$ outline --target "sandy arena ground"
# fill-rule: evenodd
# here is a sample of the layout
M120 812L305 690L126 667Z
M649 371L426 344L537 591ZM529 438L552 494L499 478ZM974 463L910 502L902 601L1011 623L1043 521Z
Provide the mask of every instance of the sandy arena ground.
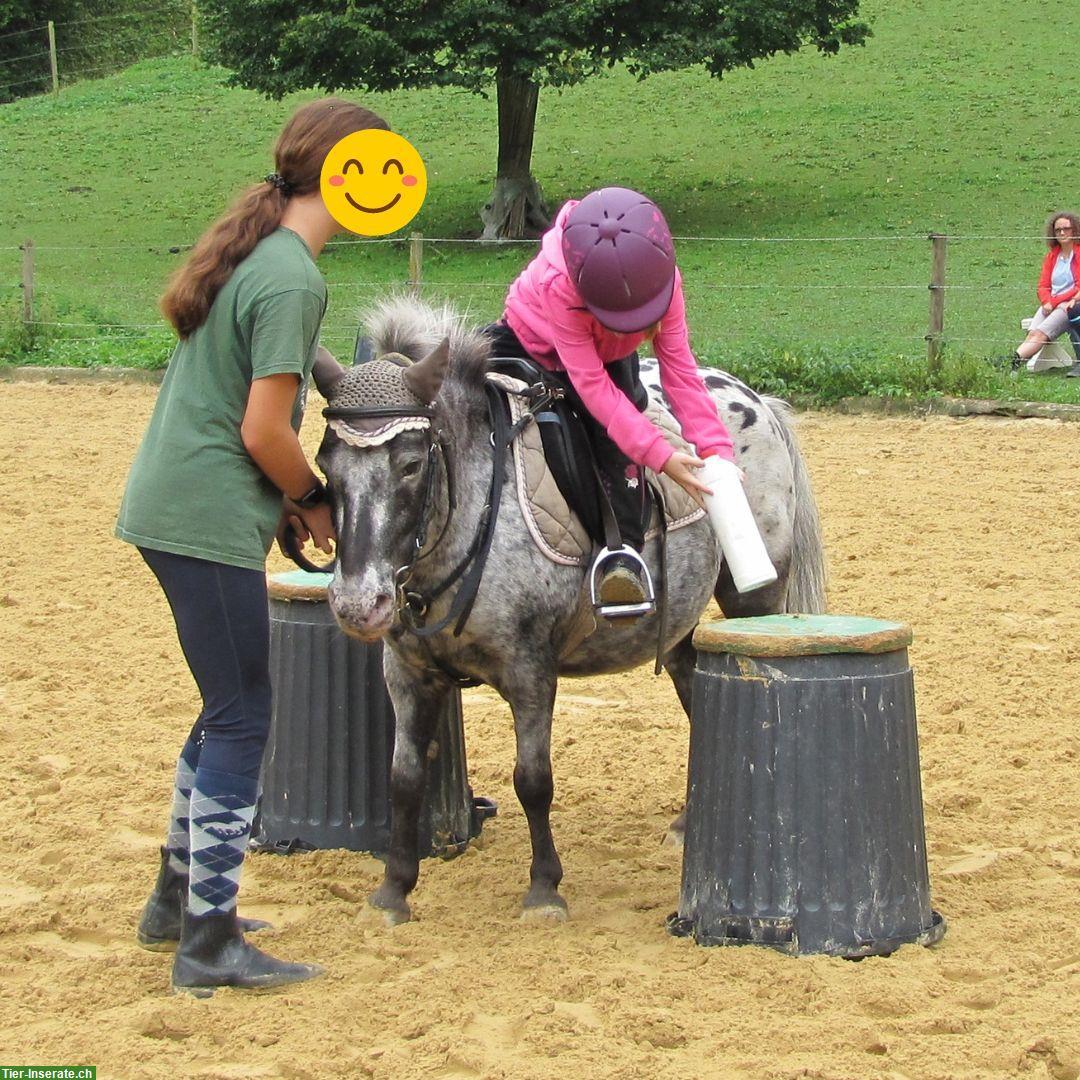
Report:
M563 683L554 724L555 826L573 919L563 926L522 925L517 916L528 868L528 831L511 787L513 745L508 709L486 689L465 693L472 784L501 804L479 847L453 862L424 863L413 923L390 931L366 915L363 900L381 873L376 860L344 851L249 859L240 908L278 926L259 940L280 956L323 962L326 978L285 992L254 997L226 991L205 1002L168 994L169 958L134 946L133 925L154 876L176 754L198 705L162 596L135 552L110 537L122 482L155 397L150 386L0 386L1 505L7 538L0 589L0 1064L97 1064L99 1077L490 1078L966 1078L1013 1076L1075 1080L1080 1074L1080 863L1077 711L1080 707L1080 543L1080 426L1038 421L801 417L800 432L817 489L831 564L830 610L911 621L933 900L951 925L943 944L861 962L783 956L764 949L704 949L666 935L663 918L678 905L680 854L658 843L684 794L687 728L668 680L647 673ZM314 443L319 413L313 408L304 438Z

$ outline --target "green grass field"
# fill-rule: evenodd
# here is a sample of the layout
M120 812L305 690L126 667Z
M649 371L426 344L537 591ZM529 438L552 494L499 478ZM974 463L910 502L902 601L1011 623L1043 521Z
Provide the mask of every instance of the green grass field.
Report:
M697 353L767 390L831 400L847 394L923 395L930 391L1080 402L1080 383L1055 374L1011 380L986 362L1019 342L1019 318L1031 314L1043 245L1039 238L1047 213L1080 202L1069 154L1058 150L1068 111L1059 72L1069 69L1059 29L1034 6L991 0L976 12L958 0L873 2L863 8L875 31L867 46L826 59L809 50L716 81L695 70L635 81L620 69L568 91L541 93L533 169L552 205L608 182L644 189L663 206L678 238L678 245ZM191 243L238 189L269 171L271 142L291 107L314 93L274 102L223 85L225 72L182 58L142 62L120 74L0 107L0 185L6 196L0 227L0 361L21 363L163 365L171 340L154 306L165 278L182 256L168 250ZM425 243L425 295L464 303L478 321L498 315L507 285L533 252L529 244L463 244L479 230L477 209L489 190L496 149L495 102L454 90L352 96L376 108L420 149L429 167L429 195L412 228L445 241ZM362 304L408 277L408 245L401 242L336 244L319 261L332 295L323 341L338 354L348 354ZM944 375L930 387L925 368L931 230L949 234ZM20 242L35 241L36 318L42 322L29 334L20 326Z

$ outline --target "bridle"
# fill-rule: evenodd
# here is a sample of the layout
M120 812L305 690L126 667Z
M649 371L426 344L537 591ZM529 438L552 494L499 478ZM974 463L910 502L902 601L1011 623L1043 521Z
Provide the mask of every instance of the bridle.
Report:
M437 459L441 459L449 496L449 510L445 524L433 547L441 541L449 525L455 506L452 473L448 459L448 451L441 431L433 429L434 408L426 406L330 406L321 413L328 421L373 420L387 420L421 418L428 421L424 428L427 433L428 448L425 460L424 494L413 544L414 555L411 561L396 572L395 579L400 601L401 593L399 582L406 581L416 563L422 558L421 552L426 542L427 531L433 509L438 476ZM337 564L336 556L323 566L313 565L303 554L295 533L289 528L285 534L285 549L290 558L306 571L314 573L333 574Z
M371 406L327 407L322 413L328 420L387 419L422 417L432 422L425 428L428 444L424 468L423 493L411 544L412 558L396 570L394 577L396 610L405 628L419 638L429 638L454 623L453 636L460 636L471 613L492 543L505 481L505 465L509 446L532 417L532 411L527 411L517 423L511 426L499 390L490 384L485 384L489 416L492 425L491 442L493 449L492 472L487 495L473 536L463 557L448 575L425 592L412 585L417 565L436 551L448 532L457 508L449 446L443 431L434 425L435 409L424 406ZM447 514L438 536L428 545L428 535L438 501L440 472L446 478ZM433 624L424 620L433 604L455 585L459 585L447 613Z
M538 384L516 392L529 403L518 421L511 425L502 391L491 383L485 383L489 418L491 422L492 471L487 494L473 537L462 559L445 578L424 592L412 584L417 565L435 553L450 528L457 506L449 444L443 431L435 426L435 409L430 406L385 405L329 406L322 413L328 421L423 419L427 443L421 501L410 547L411 559L394 572L395 608L405 629L419 638L429 638L454 623L453 636L461 635L472 611L493 539L505 481L506 463L509 447L535 414L561 393L558 389ZM429 531L439 500L439 475L445 476L447 513L437 537L428 544ZM458 584L447 614L433 624L424 622L434 602ZM303 568L313 572L333 573L336 559L324 567L313 566L299 553L299 544L289 555Z

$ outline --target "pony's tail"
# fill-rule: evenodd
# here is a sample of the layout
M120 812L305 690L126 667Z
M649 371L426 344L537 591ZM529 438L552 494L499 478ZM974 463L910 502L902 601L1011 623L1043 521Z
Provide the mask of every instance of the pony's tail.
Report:
M811 614L824 613L826 609L826 562L818 512L805 464L794 430L790 407L780 399L767 398L766 402L779 424L791 460L795 501L791 563L785 607L786 612Z

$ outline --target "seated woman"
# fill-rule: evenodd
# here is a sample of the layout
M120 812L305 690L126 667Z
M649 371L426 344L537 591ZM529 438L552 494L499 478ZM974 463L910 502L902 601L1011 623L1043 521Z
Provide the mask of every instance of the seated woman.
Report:
M1074 213L1062 212L1051 215L1046 224L1046 239L1049 250L1044 261L1037 291L1040 305L1032 319L1026 338L1017 349L1012 361L1013 370L1019 369L1023 363L1038 353L1048 342L1056 339L1070 330L1069 322L1080 297L1080 256L1075 245L1080 238L1080 219ZM1069 376L1080 376L1080 354L1078 361L1069 372Z
M623 547L599 567L601 613L610 616L641 614L650 593L639 553L644 545L642 465L667 474L698 499L710 491L695 475L709 454L734 459L733 443L699 375L689 344L682 287L670 231L658 207L642 194L621 187L608 187L566 204L543 239L540 252L509 288L503 319L490 327L495 355L531 357L560 382L586 422L602 480L618 524ZM676 450L642 412L649 400L639 380L637 347L651 337L662 385L685 438L697 449L697 457Z

